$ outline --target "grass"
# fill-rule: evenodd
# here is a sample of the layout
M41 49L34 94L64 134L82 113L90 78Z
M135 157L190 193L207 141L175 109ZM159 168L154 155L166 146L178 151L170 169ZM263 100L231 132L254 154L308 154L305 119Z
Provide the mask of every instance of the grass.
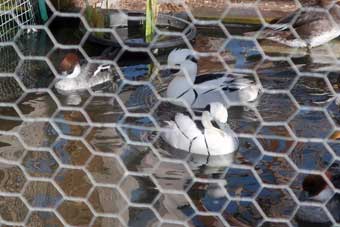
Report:
M87 6L85 10L85 17L87 20L90 26L94 28L105 28L105 16L101 13L100 9L92 7L93 6ZM105 33L96 32L94 35L99 38L104 38Z

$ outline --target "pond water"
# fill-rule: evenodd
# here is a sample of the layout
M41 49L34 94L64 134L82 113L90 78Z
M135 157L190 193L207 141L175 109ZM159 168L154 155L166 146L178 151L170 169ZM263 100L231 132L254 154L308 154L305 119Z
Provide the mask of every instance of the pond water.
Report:
M191 154L172 148L159 137L159 129L178 112L196 114L191 111L164 100L166 87L172 78L167 76L152 63L152 57L146 54L119 52L116 66L122 77L93 88L89 91L62 93L54 89L59 62L68 52L87 53L91 58L103 49L88 42L83 43L83 51L56 48L44 30L32 35L22 35L15 42L26 59L21 61L12 46L0 48L0 86L1 90L0 103L0 207L1 224L26 223L25 226L94 226L98 227L119 226L196 226L200 227L225 226L331 226L334 221L340 222L340 194L333 189L340 189L340 184L336 177L326 180L333 192L324 204L309 200L302 193L302 181L309 173L320 174L326 171L334 176L340 176L339 156L340 152L339 132L340 118L340 103L336 95L340 90L340 74L338 68L328 56L327 48L318 48L308 55L304 51L263 43L259 44L249 39L233 38L228 40L221 27L200 27L193 48L198 51L214 53L218 50L223 58L210 56L199 58L199 73L224 71L223 59L230 70L247 73L248 77L261 83L263 90L257 100L245 106L230 106L228 123L238 136L240 144L238 150L233 154L225 156L204 156ZM231 34L239 35L246 31L259 29L251 26L226 25ZM167 51L161 51L154 56L162 65L166 64ZM303 217L317 215L318 219L310 222ZM329 45L334 48L338 45L336 40ZM259 47L270 57L265 57ZM29 55L39 56L30 60Z

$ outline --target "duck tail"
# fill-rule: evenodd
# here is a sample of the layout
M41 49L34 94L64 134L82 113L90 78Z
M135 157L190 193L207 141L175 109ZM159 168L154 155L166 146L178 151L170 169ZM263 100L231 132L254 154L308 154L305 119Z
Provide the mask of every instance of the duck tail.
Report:
M120 49L113 46L111 46L107 48L99 55L101 56L98 56L98 59L107 60L114 60L114 59L117 55L119 53Z
M173 122L171 121L164 121L164 124L165 122L168 126L172 125Z
M242 34L245 36L250 37L254 37L257 33L257 31L252 31L250 32L246 32Z
M257 40L261 40L268 39L275 37L281 36L285 36L288 34L283 30L287 27L281 27L283 28L273 29L267 28L259 32L258 31L252 32L248 32L244 33L245 36L252 37L256 37Z

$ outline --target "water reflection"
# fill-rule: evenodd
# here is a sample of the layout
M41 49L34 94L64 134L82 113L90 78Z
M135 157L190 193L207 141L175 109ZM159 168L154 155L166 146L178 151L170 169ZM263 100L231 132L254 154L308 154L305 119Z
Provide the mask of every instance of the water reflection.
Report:
M29 33L25 30L20 30L20 34L16 40L17 45L24 55L29 56L46 56L48 53L54 46L47 33L43 30L38 30L37 32Z
M222 186L216 183L209 183L197 182L189 189L188 194L195 205L199 211L206 212L220 212L221 210L227 202L228 200L226 194L226 192Z
M224 173L226 168L231 164L233 163L234 157L235 156L232 152L231 154L225 155L210 156L195 154L191 154L187 162L191 170L192 170L196 177L205 178L218 178Z

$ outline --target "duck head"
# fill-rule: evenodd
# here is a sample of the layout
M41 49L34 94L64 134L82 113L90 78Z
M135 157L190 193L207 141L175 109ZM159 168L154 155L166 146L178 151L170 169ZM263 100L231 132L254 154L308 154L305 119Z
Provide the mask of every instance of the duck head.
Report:
M318 5L324 8L328 8L332 6L334 4L336 4L340 2L340 0L317 0L316 3L316 5Z
M65 75L65 79L63 79L59 80L55 85L55 89L56 88L59 90L68 90L66 91L72 90L76 87L76 83L73 79L81 75L81 70L80 61L79 57L76 54L72 53L68 53L64 58L60 64L59 68L62 72L63 75Z
M190 77L191 78L196 76L197 74L197 65L198 61L195 52L189 49L178 49L180 50L174 49L176 50L171 51L168 57L167 63L169 67L176 67L170 72L173 74L179 74L182 72L187 73Z
M210 103L206 108L206 110L210 112L211 117L215 120L223 124L226 124L228 119L228 112L226 108L222 103L218 102L212 102L214 103Z
M66 76L66 78L74 78L80 75L81 69L79 56L73 53L70 53L66 55L60 64L59 68L64 76L65 74Z
M73 53L68 53L63 59L60 64L59 67L60 71L65 74L65 73L68 74L74 71L75 67L78 65L79 65L80 60L78 56L79 55L77 55Z
M316 201L323 202L330 198L333 192L332 190L322 176L320 175L311 174L311 175L306 176L303 181L302 186L303 191L306 198ZM330 178L330 174L326 172L327 177Z
M220 129L224 129L227 123L228 118L228 114L227 110L223 104L218 102L213 102L206 106L202 113L202 123L204 127L205 128L214 127Z

